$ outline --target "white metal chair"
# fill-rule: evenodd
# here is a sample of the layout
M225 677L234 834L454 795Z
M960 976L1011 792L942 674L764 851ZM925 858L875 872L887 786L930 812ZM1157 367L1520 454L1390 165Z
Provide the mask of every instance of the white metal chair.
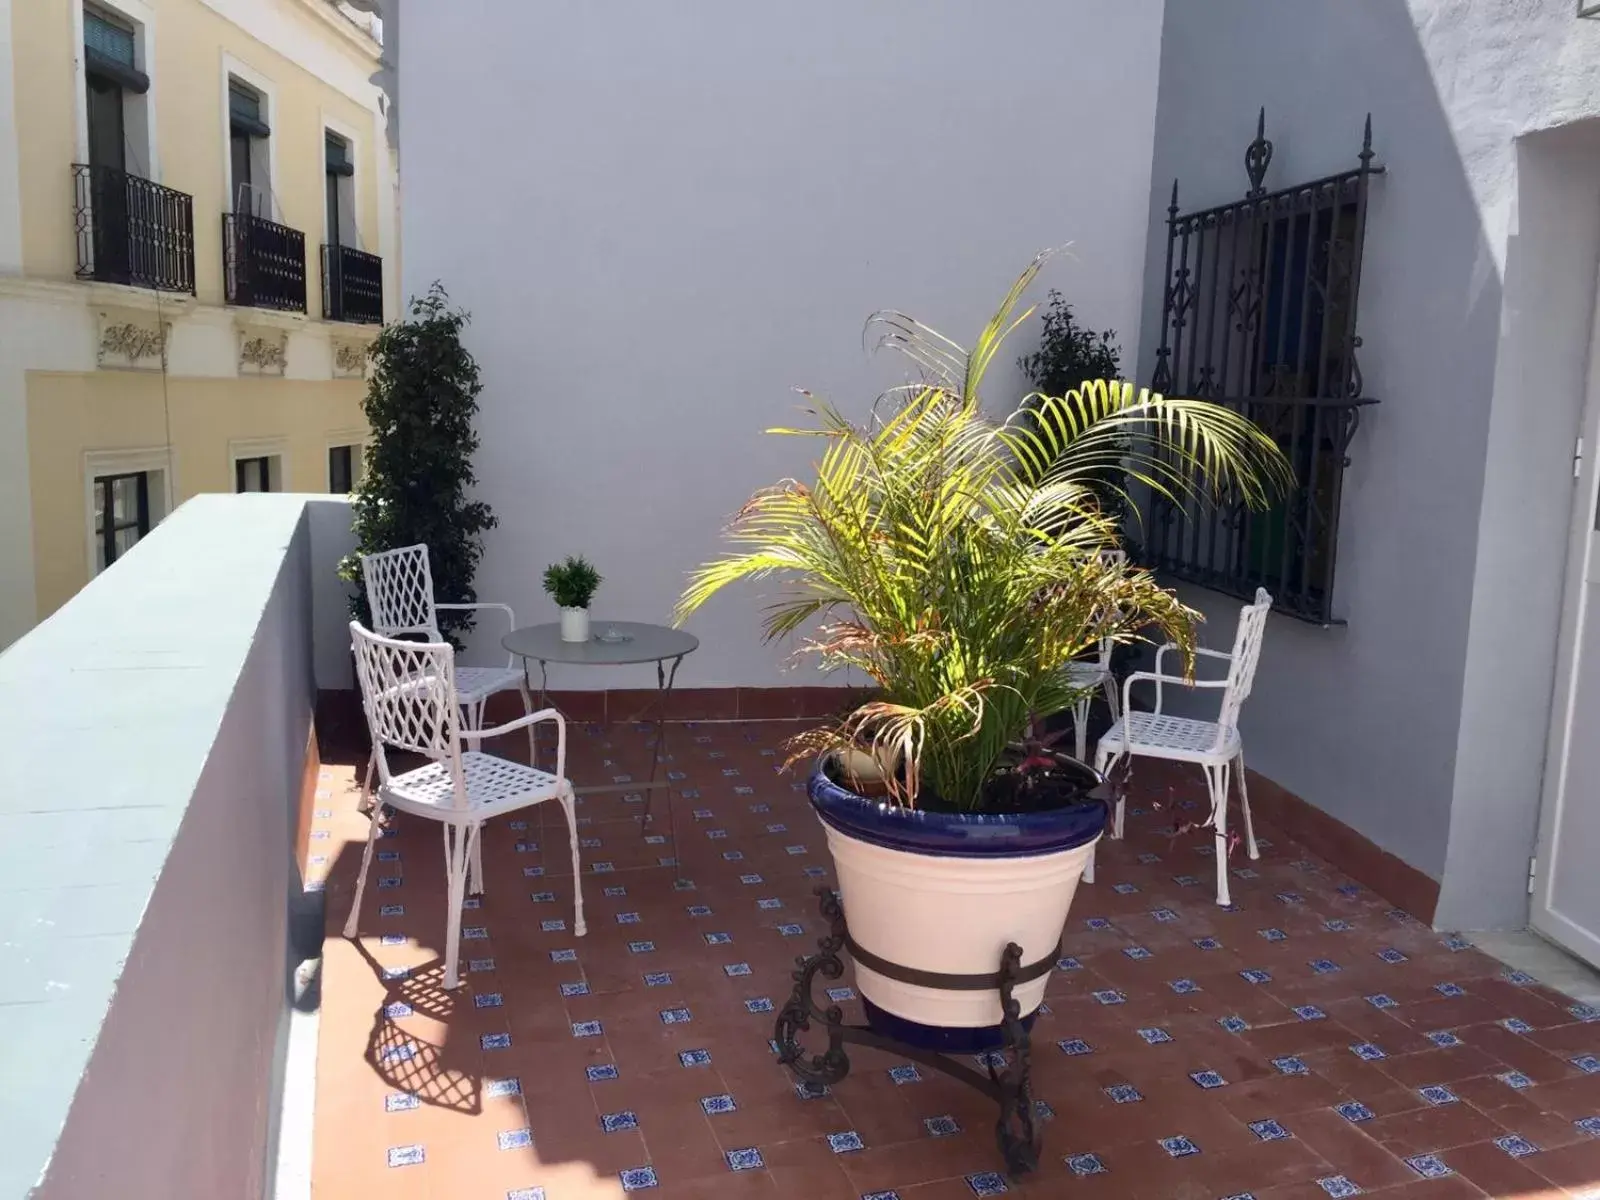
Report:
M1064 668L1064 674L1069 685L1082 691L1072 710L1075 740L1075 756L1081 763L1087 760L1088 721L1095 687L1102 688L1114 724L1119 718L1120 711L1118 690L1112 667L1113 640L1108 637L1100 640L1097 658L1071 661ZM1109 550L1100 552L1100 560L1111 565L1126 562L1126 551Z
M436 603L426 544L419 544L362 557L362 573L374 632L389 638L421 633L434 643L443 641L436 615L439 611L497 610L507 615L508 631L517 627L512 607L497 603ZM479 667L458 666L455 670L458 694L466 716L466 738L477 742L475 731L481 728L485 703L492 694L518 689L522 696L525 714L532 711L532 701L523 672L514 655L508 654L504 665ZM530 728L530 754L534 752L535 742Z
M1237 775L1247 853L1252 860L1259 857L1250 815L1242 742L1238 729L1239 713L1252 688L1272 597L1263 589L1257 590L1254 602L1242 608L1231 653L1197 648L1197 655L1229 663L1225 679L1190 680L1162 673L1163 656L1177 647L1171 642L1157 650L1154 672L1134 672L1124 681L1122 718L1098 741L1095 767L1108 774L1122 758L1139 756L1195 763L1205 771L1212 810L1208 822L1214 827L1218 905L1229 905L1227 809L1231 773ZM1162 713L1162 685L1223 690L1217 721L1204 721ZM1150 680L1156 684L1155 708L1150 712L1134 711L1129 703L1133 683ZM1119 794L1113 818L1112 837L1122 838L1125 799ZM1092 882L1092 863L1084 878Z
M508 631L517 627L512 607L497 603L439 603L435 602L428 547L422 543L362 557L362 575L375 632L387 638L421 634L434 644L443 641L436 616L439 611L497 610L507 615ZM525 715L534 711L524 672L509 652L504 666L454 668L459 699L465 715L465 737L473 749L480 748L485 705L491 695L515 689L521 693ZM533 725L528 726L530 764L537 763L537 740ZM364 795L371 793L376 751L367 766ZM481 872L481 862L475 853L472 864L475 879Z
M466 732L461 729L462 700L457 689L453 647L446 642L422 643L378 636L351 621L352 646L380 779L377 799L400 812L441 822L444 834L448 901L444 987L456 988L462 911L470 873L477 877L473 890L481 892L481 867L476 867L482 827L486 820L552 799L563 807L571 838L576 936L585 936L578 837L572 785L564 776L566 731L563 716L553 708L531 713L500 726ZM548 719L557 725L555 774L476 750L477 739L498 736ZM366 879L380 831L376 819L371 825L344 937L354 938ZM392 774L386 755L390 748L425 755L431 763L400 774Z

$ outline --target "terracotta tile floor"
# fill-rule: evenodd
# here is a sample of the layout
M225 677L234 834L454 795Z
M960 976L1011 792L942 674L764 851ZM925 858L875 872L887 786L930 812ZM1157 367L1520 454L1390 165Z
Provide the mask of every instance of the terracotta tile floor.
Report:
M1151 795L1193 805L1201 780L1141 763L1124 842L1102 844L1099 882L1080 888L1035 1041L1035 1092L1045 1113L1043 1166L1022 1185L1001 1178L989 1102L939 1076L857 1049L852 1074L827 1095L803 1100L767 1046L795 956L809 951L822 927L811 893L831 876L825 841L794 778L774 774L784 723L676 726L669 736L688 891L658 862L673 846L639 831L641 805L623 793L589 795L580 807L588 936L575 938L567 832L553 804L491 826L484 853L487 894L466 916L466 984L453 994L439 988L444 909L440 836L432 824L401 818L381 846L356 945L340 939L366 824L354 811L354 768L326 767L313 844L328 900L316 1109L314 1184L317 1197L566 1198L622 1195L931 1200L988 1194L1282 1200L1376 1193L1391 1197L1600 1195L1600 1032L1592 1014L1452 938L1432 932L1266 829L1261 860L1234 862L1234 911L1214 906L1209 836L1166 837L1174 814L1151 808ZM648 730L574 726L569 772L579 784L640 779L648 769Z

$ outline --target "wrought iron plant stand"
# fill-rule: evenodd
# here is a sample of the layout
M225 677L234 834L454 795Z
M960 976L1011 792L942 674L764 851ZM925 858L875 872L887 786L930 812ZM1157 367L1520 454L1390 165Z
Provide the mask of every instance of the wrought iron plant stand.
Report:
M1031 1039L1012 989L1048 972L1055 962L1054 955L1038 964L1022 965L1020 946L1008 943L995 974L957 975L922 971L886 961L856 945L849 932L840 898L830 887L817 888L820 910L830 927L813 955L796 958L795 989L776 1020L775 1035L779 1059L803 1083L835 1085L849 1074L851 1064L843 1046L848 1042L896 1054L967 1084L997 1102L996 1139L1009 1173L1014 1179L1037 1168L1040 1149L1030 1082ZM846 949L857 962L886 977L922 987L956 991L998 990L1002 1011L1002 1048L980 1055L986 1074L943 1053L906 1044L863 1025L845 1024L841 1006L833 1003L819 1004L812 991L817 979L840 980L845 969L839 952ZM816 1022L827 1032L827 1048L819 1053L808 1052L797 1039Z

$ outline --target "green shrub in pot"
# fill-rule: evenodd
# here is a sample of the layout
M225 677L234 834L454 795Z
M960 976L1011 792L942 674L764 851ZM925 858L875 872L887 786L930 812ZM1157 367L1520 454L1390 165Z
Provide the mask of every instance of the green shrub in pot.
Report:
M544 590L555 600L561 611L562 640L570 642L585 642L589 640L589 607L594 595L603 579L588 560L580 556L568 556L563 562L550 564L546 569L543 578Z

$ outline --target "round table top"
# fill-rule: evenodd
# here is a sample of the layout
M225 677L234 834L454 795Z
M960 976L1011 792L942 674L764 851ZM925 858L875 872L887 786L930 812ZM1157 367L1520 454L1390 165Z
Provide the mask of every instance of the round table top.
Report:
M653 662L680 657L698 649L698 638L682 630L650 623L591 619L591 638L586 642L567 642L562 640L559 622L515 629L501 640L503 647L514 655L543 662L583 665L622 665ZM614 642L601 641L599 636L613 630L628 636L629 640Z

